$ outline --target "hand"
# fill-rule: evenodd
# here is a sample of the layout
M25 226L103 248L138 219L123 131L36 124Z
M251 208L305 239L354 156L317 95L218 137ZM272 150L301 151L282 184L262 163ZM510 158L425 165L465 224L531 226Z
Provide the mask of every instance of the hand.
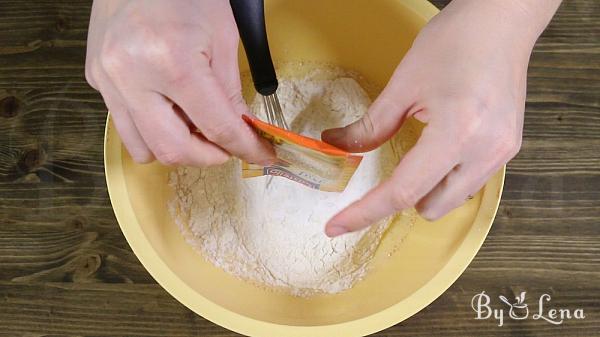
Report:
M415 206L424 218L434 220L462 204L480 189L489 178L518 152L521 142L526 90L526 76L529 57L535 41L549 20L539 19L542 29L536 29L536 21L530 17L533 7L526 7L529 0L520 2L501 0L488 1L470 0L455 0L448 6L423 29L393 75L389 83L362 119L344 128L326 130L322 135L324 141L350 151L363 152L375 149L394 135L406 119L412 116L427 124L417 143L402 159L390 178L332 218L326 226L326 233L331 237L366 227L395 212ZM554 4L552 14L558 5L558 1L547 1Z
M249 111L242 98L237 60L238 34L229 3L221 0L185 1L151 0L96 0L93 5L88 40L86 67L86 77L91 86L100 91L112 116L114 124L131 156L136 162L145 163L156 159L167 165L179 164L201 166L220 164L228 160L230 154L255 163L269 162L274 156L272 148L255 134L240 117Z

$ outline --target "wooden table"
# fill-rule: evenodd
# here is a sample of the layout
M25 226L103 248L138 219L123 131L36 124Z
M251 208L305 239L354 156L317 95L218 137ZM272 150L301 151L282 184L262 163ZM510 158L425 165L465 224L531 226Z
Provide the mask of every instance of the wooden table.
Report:
M0 4L0 336L238 336L192 313L171 297L154 281L137 260L121 233L111 209L103 173L102 145L106 111L100 96L85 83L84 74L86 37L91 1L3 0ZM505 190L499 212L491 232L480 252L460 279L441 297L417 315L376 336L600 336L600 0L565 0L558 14L538 43L531 61L523 146L520 154L509 164ZM506 318L504 326L498 327L494 320L476 320L470 304L472 296L484 290L495 299L502 293L511 299L523 290L532 310L537 311L537 300L543 292L552 295L551 306L557 308L584 308L585 320L569 320L558 327L541 320L514 321ZM435 3L441 7L448 1L439 0Z

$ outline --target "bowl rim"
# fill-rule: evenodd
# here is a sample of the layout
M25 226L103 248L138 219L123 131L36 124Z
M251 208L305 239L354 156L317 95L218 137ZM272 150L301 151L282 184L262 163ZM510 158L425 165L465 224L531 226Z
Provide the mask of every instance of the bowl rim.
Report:
M106 182L111 204L118 223L128 243L144 267L163 289L185 306L209 321L233 331L250 336L287 336L292 337L317 336L364 336L390 327L412 316L430 304L447 290L465 270L480 249L491 227L498 209L504 184L506 166L502 167L485 185L480 208L471 227L457 250L444 266L423 286L403 300L379 312L354 320L336 324L312 326L299 326L278 324L250 318L224 308L197 293L182 280L177 277L157 253L144 233L129 202L122 163L122 144L112 125L109 111L106 118L104 141L104 163ZM403 4L424 20L428 20L440 11L426 0L403 0ZM488 208L482 212L483 204Z

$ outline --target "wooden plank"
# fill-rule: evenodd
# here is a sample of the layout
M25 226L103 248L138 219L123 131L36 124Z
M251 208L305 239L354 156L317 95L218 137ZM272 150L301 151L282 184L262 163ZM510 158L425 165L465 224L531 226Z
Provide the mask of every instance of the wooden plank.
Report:
M78 89L66 84L61 88L53 90L36 89L23 91L13 89L5 90L0 89L0 106L8 117L0 118L0 143L2 147L0 154L0 182L12 182L17 181L32 173L42 182L76 182L90 181L92 186L103 186L104 175L103 166L103 138L106 119L106 109L99 95L90 89Z
M215 325L192 313L155 285L77 284L55 283L32 284L0 283L0 318L0 331L16 335L25 331L31 334L55 334L97 336L239 336ZM396 336L556 336L589 336L600 327L600 304L597 300L600 296L599 287L541 287L528 284L524 286L517 284L489 289L474 285L466 278L462 278L441 297L417 315L377 335L389 337ZM550 305L555 308L584 309L585 320L569 321L558 327L539 320L513 321L507 317L502 328L493 320L475 320L475 313L470 306L472 297L484 290L492 297L494 308L502 308L497 296L502 295L512 299L522 291L527 291L526 302L530 307L531 315L539 311L538 300L540 295L547 293L552 297Z

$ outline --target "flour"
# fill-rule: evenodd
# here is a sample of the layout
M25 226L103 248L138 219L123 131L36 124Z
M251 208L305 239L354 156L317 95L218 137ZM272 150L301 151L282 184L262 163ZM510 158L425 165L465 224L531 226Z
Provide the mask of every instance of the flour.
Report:
M175 191L175 197L170 206L171 213L189 243L213 264L236 276L260 285L281 289L296 295L305 296L317 293L336 293L351 287L366 274L368 264L390 219L386 219L368 229L331 239L324 234L324 225L334 214L362 196L390 173L398 156L388 143L379 149L365 154L361 164L343 193L317 191L282 178L259 177L248 179L240 178L240 160L231 160L223 166L203 169L182 167L172 172L170 182ZM345 125L363 116L371 102L368 96L356 81L339 68L315 69L304 78L282 79L277 93L287 120L293 131L318 139L322 130ZM265 119L261 98L257 96L250 106L252 112L260 118Z

